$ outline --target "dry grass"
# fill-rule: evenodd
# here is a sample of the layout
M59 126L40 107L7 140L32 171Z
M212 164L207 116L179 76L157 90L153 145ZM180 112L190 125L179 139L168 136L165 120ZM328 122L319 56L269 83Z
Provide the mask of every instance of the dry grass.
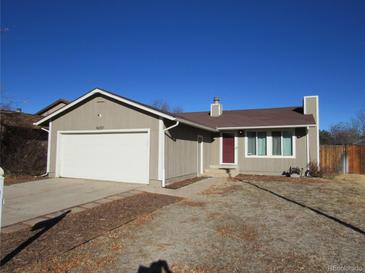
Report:
M182 201L181 200L180 205L192 207L202 207L206 205L206 203L201 201L197 201L187 200L187 199Z
M324 183L329 183L332 181L331 180L323 178L302 177L298 178L282 176L277 176L257 175L252 175L240 174L235 177L235 179L250 181L271 182L281 182L296 183L303 184Z
M213 186L202 192L201 194L206 195L223 195L242 190L242 186L237 184L230 185L214 186Z
M360 184L364 186L365 186L365 175L355 174L347 174L345 175L339 175L334 178L335 181L342 182L355 183Z
M225 224L221 226L219 226L216 230L219 235L223 237L230 237L238 239L238 240L251 241L257 240L258 236L258 234L257 230L254 225L247 224L243 223L239 223L235 224Z
M23 266L27 268L26 272L33 272L29 265L36 267L41 262L41 268L45 269L48 267L60 267L61 271L63 266L56 263L64 257L62 254L67 253L74 248L81 245L133 220L140 224L144 224L154 218L148 214L162 207L181 200L181 198L159 194L145 193L141 193L122 199L113 201L88 210L73 214L66 215L64 218L55 223L55 225L40 236L35 235L43 230L42 228L34 230L27 229L11 233L2 234L1 251L1 258L2 260L9 254L31 238L35 237L34 241L26 246L17 254L13 257L0 268L4 272L21 271ZM81 264L90 264L88 258L84 258L77 262ZM66 261L73 267L76 262L73 257ZM47 261L55 260L54 265L48 265ZM108 259L105 257L99 264Z

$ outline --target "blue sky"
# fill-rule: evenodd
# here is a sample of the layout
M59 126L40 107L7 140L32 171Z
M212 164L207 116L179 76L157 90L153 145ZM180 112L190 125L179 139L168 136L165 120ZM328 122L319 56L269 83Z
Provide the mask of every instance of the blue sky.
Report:
M74 99L97 86L146 103L151 103L156 99L164 99L174 106L181 106L186 111L207 110L213 96L220 96L225 109L255 108L300 105L303 95L320 95L321 128L328 128L331 124L350 119L355 112L365 107L365 1L247 1L179 0L161 1L85 0L79 1L1 0L1 89L4 102L11 100L15 107L21 107L23 111L32 113L59 98Z

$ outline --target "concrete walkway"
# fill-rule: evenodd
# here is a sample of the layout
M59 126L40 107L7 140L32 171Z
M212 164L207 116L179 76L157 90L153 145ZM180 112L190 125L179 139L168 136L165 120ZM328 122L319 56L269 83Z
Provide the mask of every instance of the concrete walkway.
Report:
M147 185L123 183L118 182L102 181L79 179L54 178L6 186L5 187L4 195L5 201L3 214L2 227L15 224L29 220L29 224L36 222L38 217L53 213L99 200L106 197L122 193L126 194L134 190L167 195L176 196L184 198L191 198L205 190L211 186L221 183L227 179L223 178L208 178L175 190L161 187L160 183L151 183ZM94 202L85 207L96 205Z
M184 198L191 198L197 195L210 187L214 185L217 185L223 183L228 179L226 178L207 178L196 182L178 189L174 189L162 188L160 184L153 184L145 185L137 190L142 191L160 194L176 196Z
M6 226L44 215L101 199L105 197L125 192L142 187L144 185L113 182L107 181L101 181L78 179L54 178L43 180L17 184L9 186L5 186L4 196L5 202L3 209L3 215L2 226Z

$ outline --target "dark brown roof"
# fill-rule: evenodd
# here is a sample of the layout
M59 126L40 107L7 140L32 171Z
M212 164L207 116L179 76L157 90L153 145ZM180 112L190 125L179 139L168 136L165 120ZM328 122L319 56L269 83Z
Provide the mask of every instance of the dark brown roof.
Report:
M176 114L176 116L213 128L230 127L249 127L276 126L301 125L316 124L312 115L303 115L303 107L287 107L283 108L254 109L244 110L224 110L222 115L218 117L211 117L208 112L189 112Z
M57 105L61 103L64 103L66 105L70 103L71 102L65 99L64 99L61 98L57 100L43 108L34 114L36 115L40 115L45 112Z

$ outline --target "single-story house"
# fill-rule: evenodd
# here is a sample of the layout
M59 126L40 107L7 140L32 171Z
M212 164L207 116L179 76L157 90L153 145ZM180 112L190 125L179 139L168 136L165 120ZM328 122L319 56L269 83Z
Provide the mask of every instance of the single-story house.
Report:
M305 169L310 161L319 162L319 129L318 96L304 96L303 106L276 108L240 110L225 110L216 96L210 107L210 111L178 113L169 113L101 89L96 88L38 121L34 124L43 127L48 127L49 133L47 170L50 177L63 177L92 179L139 183L148 183L152 181L160 181L162 186L175 181L202 175L208 169L230 169L236 173L280 175L291 166Z

